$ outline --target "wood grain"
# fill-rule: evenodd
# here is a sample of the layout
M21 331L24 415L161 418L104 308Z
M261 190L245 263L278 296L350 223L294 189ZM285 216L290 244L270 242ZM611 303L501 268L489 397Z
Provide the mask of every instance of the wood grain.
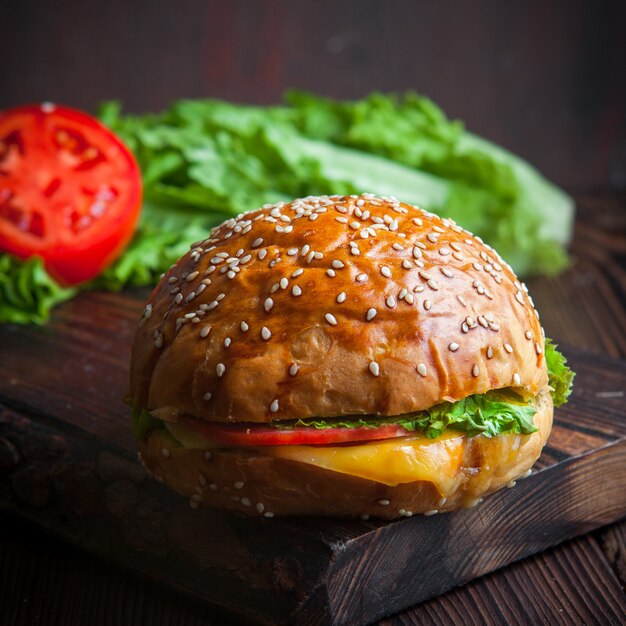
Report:
M305 612L306 603L293 592L295 584L324 570L324 561L340 547L345 567L336 566L336 589L330 598L339 612L355 604L349 587L350 571L349 544L365 536L363 523L347 522L320 529L317 520L273 520L281 530L275 542L250 538L244 520L198 520L178 499L146 479L134 460L134 444L127 431L127 411L121 402L126 376L125 349L140 309L141 292L123 295L91 294L59 308L51 325L43 329L0 329L0 400L9 403L11 437L0 438L0 499L5 506L68 538L112 560L137 561L136 568L160 580L168 580L153 563L166 562L170 576L176 575L194 549L206 568L216 567L225 557L240 559L230 574L239 576L250 550L264 555L250 575L257 601L276 603L277 594L261 584L269 569L277 575L281 595L286 587ZM623 195L597 195L582 198L581 220L574 248L579 263L560 279L533 281L530 285L548 333L565 343L568 339L595 352L624 357L619 331L626 326L624 246L626 227ZM610 456L623 432L624 400L624 363L567 349L579 374L575 403L558 411L554 435L537 466L541 471L512 490L491 498L476 510L477 533L498 510L498 497L511 498L519 503L532 502L533 481L548 476L551 468L572 464L573 484L585 476L585 470L575 466L590 448ZM623 526L599 532L584 556L596 567L597 585L589 585L585 606L592 606L592 598L602 598L601 589L616 584L612 573L602 566L600 544L606 551L616 575L623 571ZM489 614L500 615L503 592L490 588L487 579L471 583L468 599L448 602L449 594L423 605L441 602L444 608L435 609L441 621L456 613L459 602L488 607ZM611 503L614 508L623 496L623 484L611 484L610 473L602 472L602 483L575 513L583 516L585 530L610 520L616 509L598 507L597 496L617 492ZM283 558L284 536L322 546L306 571L299 571L293 559ZM567 577L551 555L550 564L566 594L578 581L580 563L573 561L576 570ZM246 590L227 583L215 585L215 594L233 593L247 605ZM543 605L547 622L558 623L559 607L551 601ZM212 536L198 548L184 541L185 532ZM411 594L423 592L422 580L404 576ZM275 618L289 614L289 607L279 602L269 610ZM183 520L182 531L169 536L168 519ZM495 586L513 585L509 575L494 574ZM369 524L366 533L385 536L385 525ZM162 550L173 539L174 551L183 555L181 562ZM398 619L428 620L416 609ZM383 594L388 611L397 599L392 592ZM566 538L568 529L549 526L549 531ZM494 563L501 555L487 554L483 562ZM15 426L23 426L22 440L15 440ZM517 557L514 547L504 549L509 560ZM189 592L184 573L176 582ZM210 578L191 582L206 588ZM231 549L242 544L241 538L246 537L245 551ZM624 452L617 448L617 462L623 462ZM560 482L550 480L551 488L558 491ZM527 615L540 616L524 604ZM576 599L564 598L563 603L576 605ZM468 612L468 622L481 612ZM530 563L542 563L543 554ZM71 375L71 388L63 382ZM515 621L511 612L505 619Z
M499 624L567 625L574 624L622 624L626 610L626 598L603 558L600 548L592 538L586 537L562 545L537 556L515 564L508 568L506 578L492 574L453 592L430 601L390 619L381 621L381 626L401 626L463 624L467 626L495 626Z
M21 397L19 410L5 407L0 413L0 457L4 471L0 504L25 518L101 556L125 564L168 585L243 616L271 622L307 624L363 624L433 596L511 562L626 515L626 495L620 477L626 474L626 418L619 397L597 398L597 388L626 388L626 363L571 350L570 357L580 379L570 405L556 416L555 431L535 473L512 489L497 493L475 509L436 517L416 517L394 523L307 519L247 520L217 511L191 510L183 500L146 476L128 449L109 440L109 428L85 415L81 426L79 410L73 418L58 410L69 391L65 388L39 390L37 376L31 376L29 392ZM115 384L115 364L93 358L95 389ZM85 343L82 350L93 355L93 348ZM6 403L5 390L0 383L0 398ZM39 402L44 392L48 405ZM70 358L61 350L57 358Z

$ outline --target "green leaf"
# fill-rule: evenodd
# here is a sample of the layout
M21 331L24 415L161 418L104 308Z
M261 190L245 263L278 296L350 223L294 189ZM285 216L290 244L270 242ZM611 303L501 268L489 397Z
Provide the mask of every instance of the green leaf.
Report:
M40 257L32 257L26 261L22 261L8 254L0 253L0 323L33 324L43 324L48 320L52 307L72 297L77 293L76 289L60 287L47 273Z
M445 402L423 411L392 417L370 416L322 419L318 418L299 420L292 422L276 422L271 425L278 429L301 427L310 427L318 429L338 428L373 428L388 424L399 425L410 431L422 431L430 438L436 438L449 428L464 432L470 437L480 434L490 437L506 433L529 434L536 431L532 420L537 410L532 399L526 400L509 390L493 390L481 395L473 395L453 403Z
M162 421L154 417L148 412L149 411L137 409L133 403L131 406L132 426L133 434L138 441L144 441L147 437L150 431L157 429L163 429L164 425Z
M567 359L557 349L557 347L551 339L546 338L545 345L545 354L549 377L549 384L552 389L553 402L555 407L561 406L567 402L572 391L575 374L567 365Z

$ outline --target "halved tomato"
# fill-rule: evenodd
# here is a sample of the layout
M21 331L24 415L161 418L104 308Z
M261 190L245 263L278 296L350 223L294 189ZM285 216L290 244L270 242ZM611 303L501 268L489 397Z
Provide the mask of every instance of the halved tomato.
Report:
M308 444L313 445L325 445L385 439L407 435L411 432L399 425L387 424L375 427L360 427L352 428L342 427L318 429L311 427L295 427L291 429L279 429L261 424L232 425L213 422L203 422L194 418L182 417L181 423L191 430L196 432L215 444L243 447Z
M79 111L50 104L17 107L0 113L0 249L23 259L36 255L42 258L48 271L62 284L76 284L95 277L118 256L133 234L140 211L142 191L140 170L133 156L120 139L93 117Z

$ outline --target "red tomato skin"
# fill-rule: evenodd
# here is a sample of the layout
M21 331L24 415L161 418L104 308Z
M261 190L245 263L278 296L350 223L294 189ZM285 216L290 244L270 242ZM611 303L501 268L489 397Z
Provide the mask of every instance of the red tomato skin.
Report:
M386 439L408 435L411 432L399 425L386 424L378 427L340 428L317 429L312 427L299 427L289 430L281 430L273 427L256 424L242 426L201 421L193 418L183 417L181 423L204 437L217 444L236 447L256 447L282 445L332 445Z
M0 219L0 249L22 259L37 256L42 258L48 272L62 285L75 285L94 278L116 259L132 238L140 213L142 198L141 173L134 156L118 137L93 117L71 108L54 105L27 105L0 112L0 141L16 129L24 151L22 160L17 160L16 171L8 169L8 175L0 176L0 200L3 192L12 192L42 213L47 227L44 236L36 237ZM80 232L72 233L58 208L69 202L90 201L79 193L83 187L100 185L116 189L117 194L107 206L107 210L103 216L90 219L89 226ZM52 127L76 134L82 153L63 152L51 140ZM79 162L72 168L68 166L66 154L78 161L85 150L92 147L97 150L97 166L91 169L88 162ZM45 190L56 188L49 180L58 181L65 194L58 201L56 195L51 199L46 199ZM0 175L3 170L3 162L0 157ZM85 139L85 146L80 146L81 139Z

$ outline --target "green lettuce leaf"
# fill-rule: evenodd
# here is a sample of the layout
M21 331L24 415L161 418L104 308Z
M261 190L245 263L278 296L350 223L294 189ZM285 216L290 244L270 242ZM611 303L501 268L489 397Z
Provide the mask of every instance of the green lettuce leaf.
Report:
M333 428L375 428L384 425L398 425L412 432L423 432L429 438L436 438L449 429L465 433L470 437L481 434L490 437L506 434L516 434L527 435L537 431L532 420L537 411L533 398L525 399L510 389L500 389L477 395L472 395L456 402L444 402L422 411L396 416L387 417L372 415L317 418L270 422L268 425L279 430L290 430L296 428L328 429ZM550 384L555 406L559 406L566 402L571 392L574 374L566 364L566 360L550 339L546 339L546 355ZM151 429L164 427L163 423L145 410L139 411L133 407L133 431L137 439L143 440Z
M53 306L74 296L78 290L59 286L48 274L44 268L42 260L38 257L32 257L26 261L22 261L10 255L0 253L0 323L34 324L42 324L48 320L50 311Z
M278 429L301 427L310 427L318 429L339 428L373 428L388 424L398 425L410 431L422 431L430 438L436 438L449 428L466 433L470 437L480 434L490 437L506 433L529 434L536 431L533 420L536 410L532 400L525 400L512 392L504 390L495 390L479 395L473 395L454 403L446 402L434 406L430 409L404 415L387 417L373 416L331 418L327 419L316 418L286 422L276 422L271 425Z
M164 425L162 421L152 416L148 411L137 409L133 402L131 405L132 427L133 434L138 441L143 441L146 439L149 432L156 429L160 430L164 428Z
M549 377L549 384L552 389L552 394L555 407L561 406L567 402L572 390L575 374L567 365L567 361L563 354L558 351L557 347L551 339L546 338L545 345L545 354Z
M467 132L460 122L450 120L430 99L414 94L396 95L374 94L354 102L339 102L300 92L290 92L284 106L247 106L212 100L181 100L159 114L124 115L118 102L104 103L99 117L132 148L143 174L144 205L138 230L125 253L94 282L80 287L118 290L127 285L151 285L193 242L203 238L209 229L226 218L268 203L309 195L371 192L381 195L391 195L457 221L493 246L520 275L539 273L554 274L568 263L564 246L570 238L573 210L571 199L518 157ZM48 318L50 307L74 293L58 288L36 260L22 275L14 261L2 261L11 284L33 283L28 296L1 295L0 321L41 322Z

